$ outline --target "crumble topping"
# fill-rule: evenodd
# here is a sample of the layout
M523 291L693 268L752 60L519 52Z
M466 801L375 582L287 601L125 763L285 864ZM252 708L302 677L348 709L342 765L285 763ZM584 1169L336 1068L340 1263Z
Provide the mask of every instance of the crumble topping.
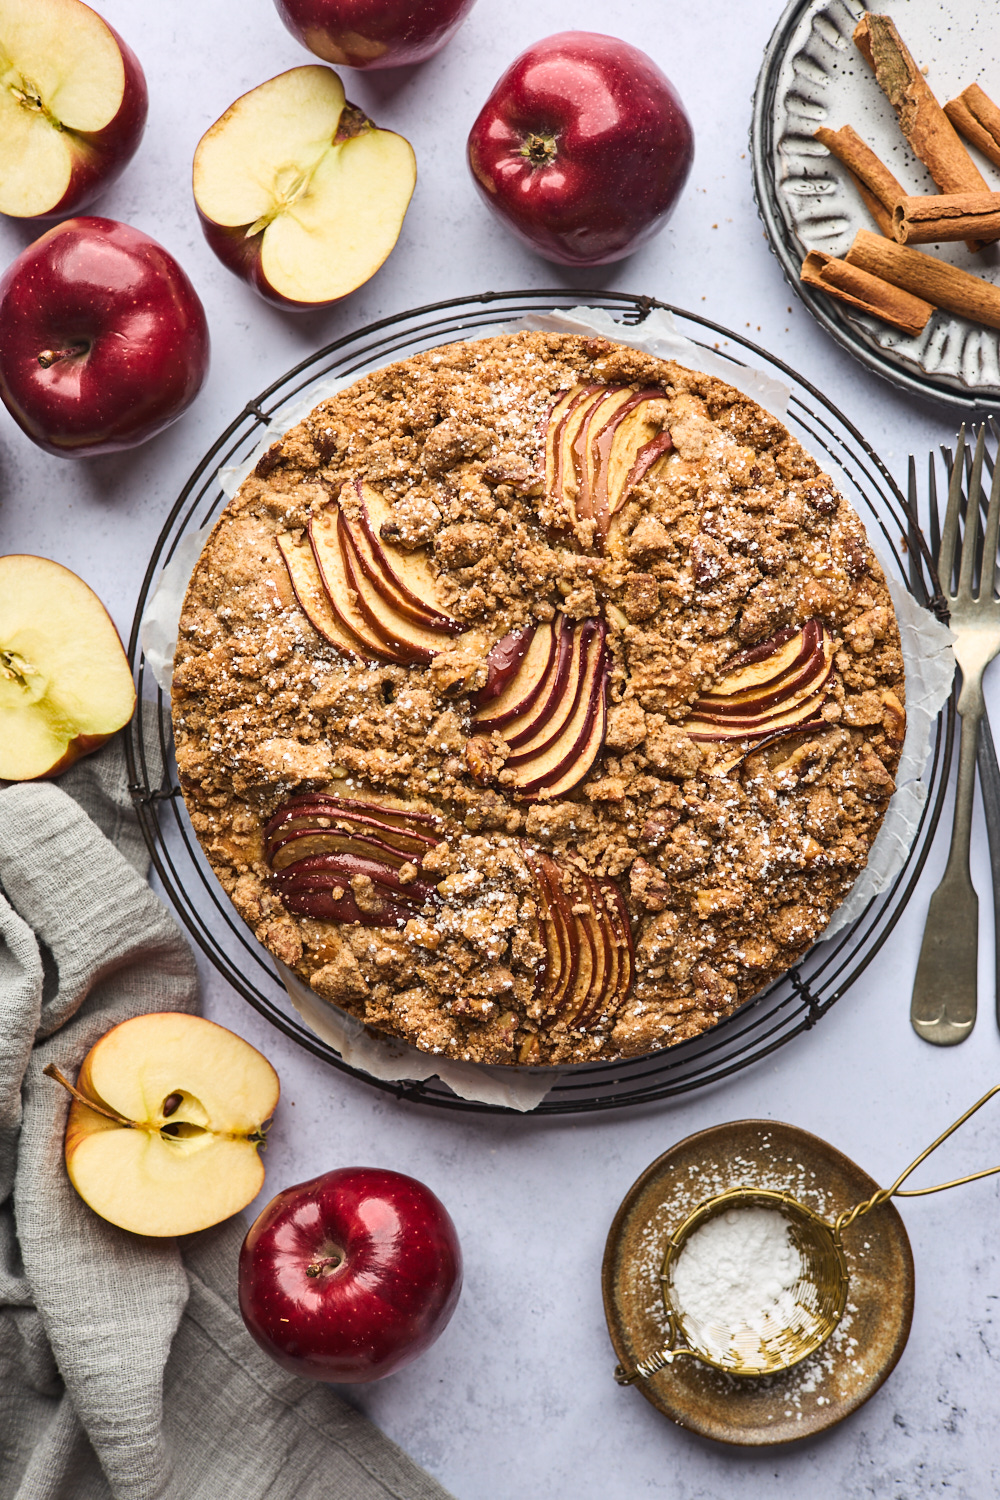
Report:
M814 940L863 868L892 791L905 725L902 653L888 590L858 518L784 426L741 393L715 379L602 340L533 332L451 345L384 368L323 404L268 451L220 518L194 573L183 610L174 677L174 728L182 786L195 829L217 876L258 938L326 1000L424 1049L479 1062L564 1064L647 1052L701 1033L783 972ZM429 660L363 659L320 635L301 606L277 540L308 550L308 526L360 482L386 507L377 534L400 563L423 567L458 634L442 635ZM497 643L548 626L570 638L603 621L605 725L598 752L579 783L556 795L519 789L518 746L475 722ZM380 886L365 867L337 879L363 918L349 923L294 911L281 897L265 847L265 827L291 799L308 793L435 816L438 843L392 868L400 890L432 882L435 895L406 919L376 926ZM669 433L669 444L601 528L545 486L546 421L555 399L578 386L651 390L642 418ZM829 646L830 665L809 721L761 739L703 739L684 729L747 659L813 623ZM577 1003L553 1006L554 930L590 936L593 967L611 962L616 984ZM562 885L546 898L540 859ZM620 898L630 934L616 926Z

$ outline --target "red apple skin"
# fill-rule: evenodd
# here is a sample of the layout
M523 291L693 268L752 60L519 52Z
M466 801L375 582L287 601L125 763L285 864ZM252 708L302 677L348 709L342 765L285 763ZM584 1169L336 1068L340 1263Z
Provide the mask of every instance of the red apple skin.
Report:
M26 217L27 222L39 222L77 212L90 203L117 180L136 152L144 132L148 111L148 92L145 76L137 57L113 27L101 19L114 38L122 55L125 79L122 101L117 114L102 130L94 132L67 132L75 147L75 160L69 185L61 200L45 213Z
M275 0L277 11L288 30L315 55L332 64L368 71L422 62L439 51L463 23L475 0L364 0Z
M259 1345L285 1369L304 1378L347 1383L367 1383L394 1373L422 1354L444 1330L457 1305L462 1283L462 1257L455 1226L440 1200L421 1182L389 1169L360 1167L336 1169L279 1193L252 1224L242 1247L239 1265L239 1303L246 1326ZM309 1266L318 1267L318 1274L308 1275Z
M106 218L77 217L48 230L14 261L0 280L0 398L25 433L48 453L64 457L94 456L128 449L160 433L183 413L201 389L209 364L209 333L204 309L187 275L167 251L142 231ZM48 352L62 356L45 365L39 359Z
M315 311L321 308L335 305L343 298L321 303L306 303L285 297L270 285L263 273L261 249L264 231L248 238L245 226L231 227L219 225L208 219L196 205L196 210L206 241L224 266L251 286L264 300L284 311Z
M693 132L682 103L666 76L643 51L615 38L587 32L563 32L535 44L514 61L495 86L473 126L468 141L468 162L482 198L524 243L557 263L583 266L609 263L628 255L662 228L684 185L693 160Z

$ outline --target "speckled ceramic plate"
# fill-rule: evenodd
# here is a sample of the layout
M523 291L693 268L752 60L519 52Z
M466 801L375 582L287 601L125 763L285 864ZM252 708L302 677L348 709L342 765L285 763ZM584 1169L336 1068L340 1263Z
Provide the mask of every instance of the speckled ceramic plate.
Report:
M935 193L934 183L903 137L892 109L852 40L854 25L867 8L890 14L917 62L928 67L928 81L942 105L974 81L1000 100L1000 30L994 5L974 6L966 0L881 0L867 7L859 0L792 0L779 22L766 51L755 94L751 141L755 192L772 247L790 283L820 323L864 364L913 393L947 402L971 413L1000 401L1000 333L937 310L919 337L911 337L801 284L798 273L806 253L812 248L843 257L859 228L875 229L845 170L812 135L817 126L853 125L911 194ZM1000 246L973 255L962 243L921 248L1000 285ZM990 186L1000 190L1000 174L974 147L969 150Z
M893 1204L883 1204L845 1230L844 1247L850 1279L846 1313L822 1348L784 1374L762 1377L735 1377L686 1357L634 1386L651 1404L682 1427L724 1443L749 1446L787 1443L815 1434L840 1422L874 1395L895 1366L906 1345L913 1311L914 1279L912 1252L903 1222ZM877 1191L880 1185L834 1147L795 1126L769 1121L741 1121L720 1125L682 1140L653 1163L629 1190L612 1224L605 1251L602 1276L605 1311L617 1359L630 1367L662 1346L667 1332L658 1277L667 1237L702 1199L738 1185L786 1190L828 1220ZM633 1399L629 1389L619 1389L618 1400Z

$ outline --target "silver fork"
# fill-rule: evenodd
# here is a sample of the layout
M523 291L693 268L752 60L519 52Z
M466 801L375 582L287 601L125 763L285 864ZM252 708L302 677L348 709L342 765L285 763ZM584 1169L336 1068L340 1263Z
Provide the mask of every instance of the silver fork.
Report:
M908 474L908 529L907 534L910 587L918 601L944 619L948 615L943 596L937 593L936 562L940 548L941 528L935 453L928 454L927 494L927 534L929 553L920 531L920 507L915 459L910 456ZM1000 1028L1000 767L992 733L988 710L984 708L979 728L977 751L977 768L989 846L994 919L994 993L997 1023ZM950 482L955 463L952 449L942 446L940 452L944 465L946 484ZM984 452L984 467L992 481L995 462L988 440ZM987 421L1000 456L1000 428L992 416ZM971 471L974 455L966 448L966 479ZM935 571L925 570L925 559L930 556Z
M911 1000L911 1023L920 1036L937 1045L953 1045L965 1040L975 1023L977 1006L978 898L970 878L969 855L979 726L985 709L982 687L983 671L1000 649L1000 604L994 597L998 536L1000 532L1000 464L996 464L987 516L978 589L974 593L981 529L981 486L986 427L980 429L968 487L968 503L957 586L954 581L966 447L964 426L959 434L938 561L940 586L948 607L962 683L957 707L961 720L960 752L951 846L944 876L931 897Z

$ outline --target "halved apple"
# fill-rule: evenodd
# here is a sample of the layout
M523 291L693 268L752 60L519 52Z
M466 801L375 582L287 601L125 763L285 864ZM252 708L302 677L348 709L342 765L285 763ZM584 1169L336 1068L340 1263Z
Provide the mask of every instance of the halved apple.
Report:
M272 871L272 887L290 911L315 918L373 926L389 926L404 922L436 895L435 884L419 878L420 859L441 840L432 830L439 824L436 816L420 810L361 800L342 799L322 794L302 794L286 801L265 828L265 854Z
M26 555L0 557L0 779L22 781L54 776L103 744L130 720L136 704L131 672L115 628L99 598L79 577L53 561Z
M193 192L206 239L221 260L267 299L282 307L306 309L337 302L371 278L394 248L416 182L413 147L400 135L376 128L363 112L347 102L339 76L325 66L307 65L284 72L240 97L203 136L194 155Z
M42 218L74 214L118 178L136 151L145 127L148 103L146 82L138 59L114 29L81 0L0 0L0 212L17 217Z
M682 726L688 737L696 741L757 740L825 725L820 713L828 696L836 643L821 621L813 619L799 629L786 628L750 652L733 659L732 668L711 693L699 696Z
M44 1070L73 1092L66 1131L65 1154L68 1175L81 1198L104 1219L131 1232L154 1236L173 1236L202 1230L236 1213L255 1197L264 1182L264 1168L259 1155L264 1126L277 1105L280 1085L270 1062L239 1036L201 1017L172 1012L145 1014L123 1022L104 1035L86 1055L73 1089L52 1064Z

